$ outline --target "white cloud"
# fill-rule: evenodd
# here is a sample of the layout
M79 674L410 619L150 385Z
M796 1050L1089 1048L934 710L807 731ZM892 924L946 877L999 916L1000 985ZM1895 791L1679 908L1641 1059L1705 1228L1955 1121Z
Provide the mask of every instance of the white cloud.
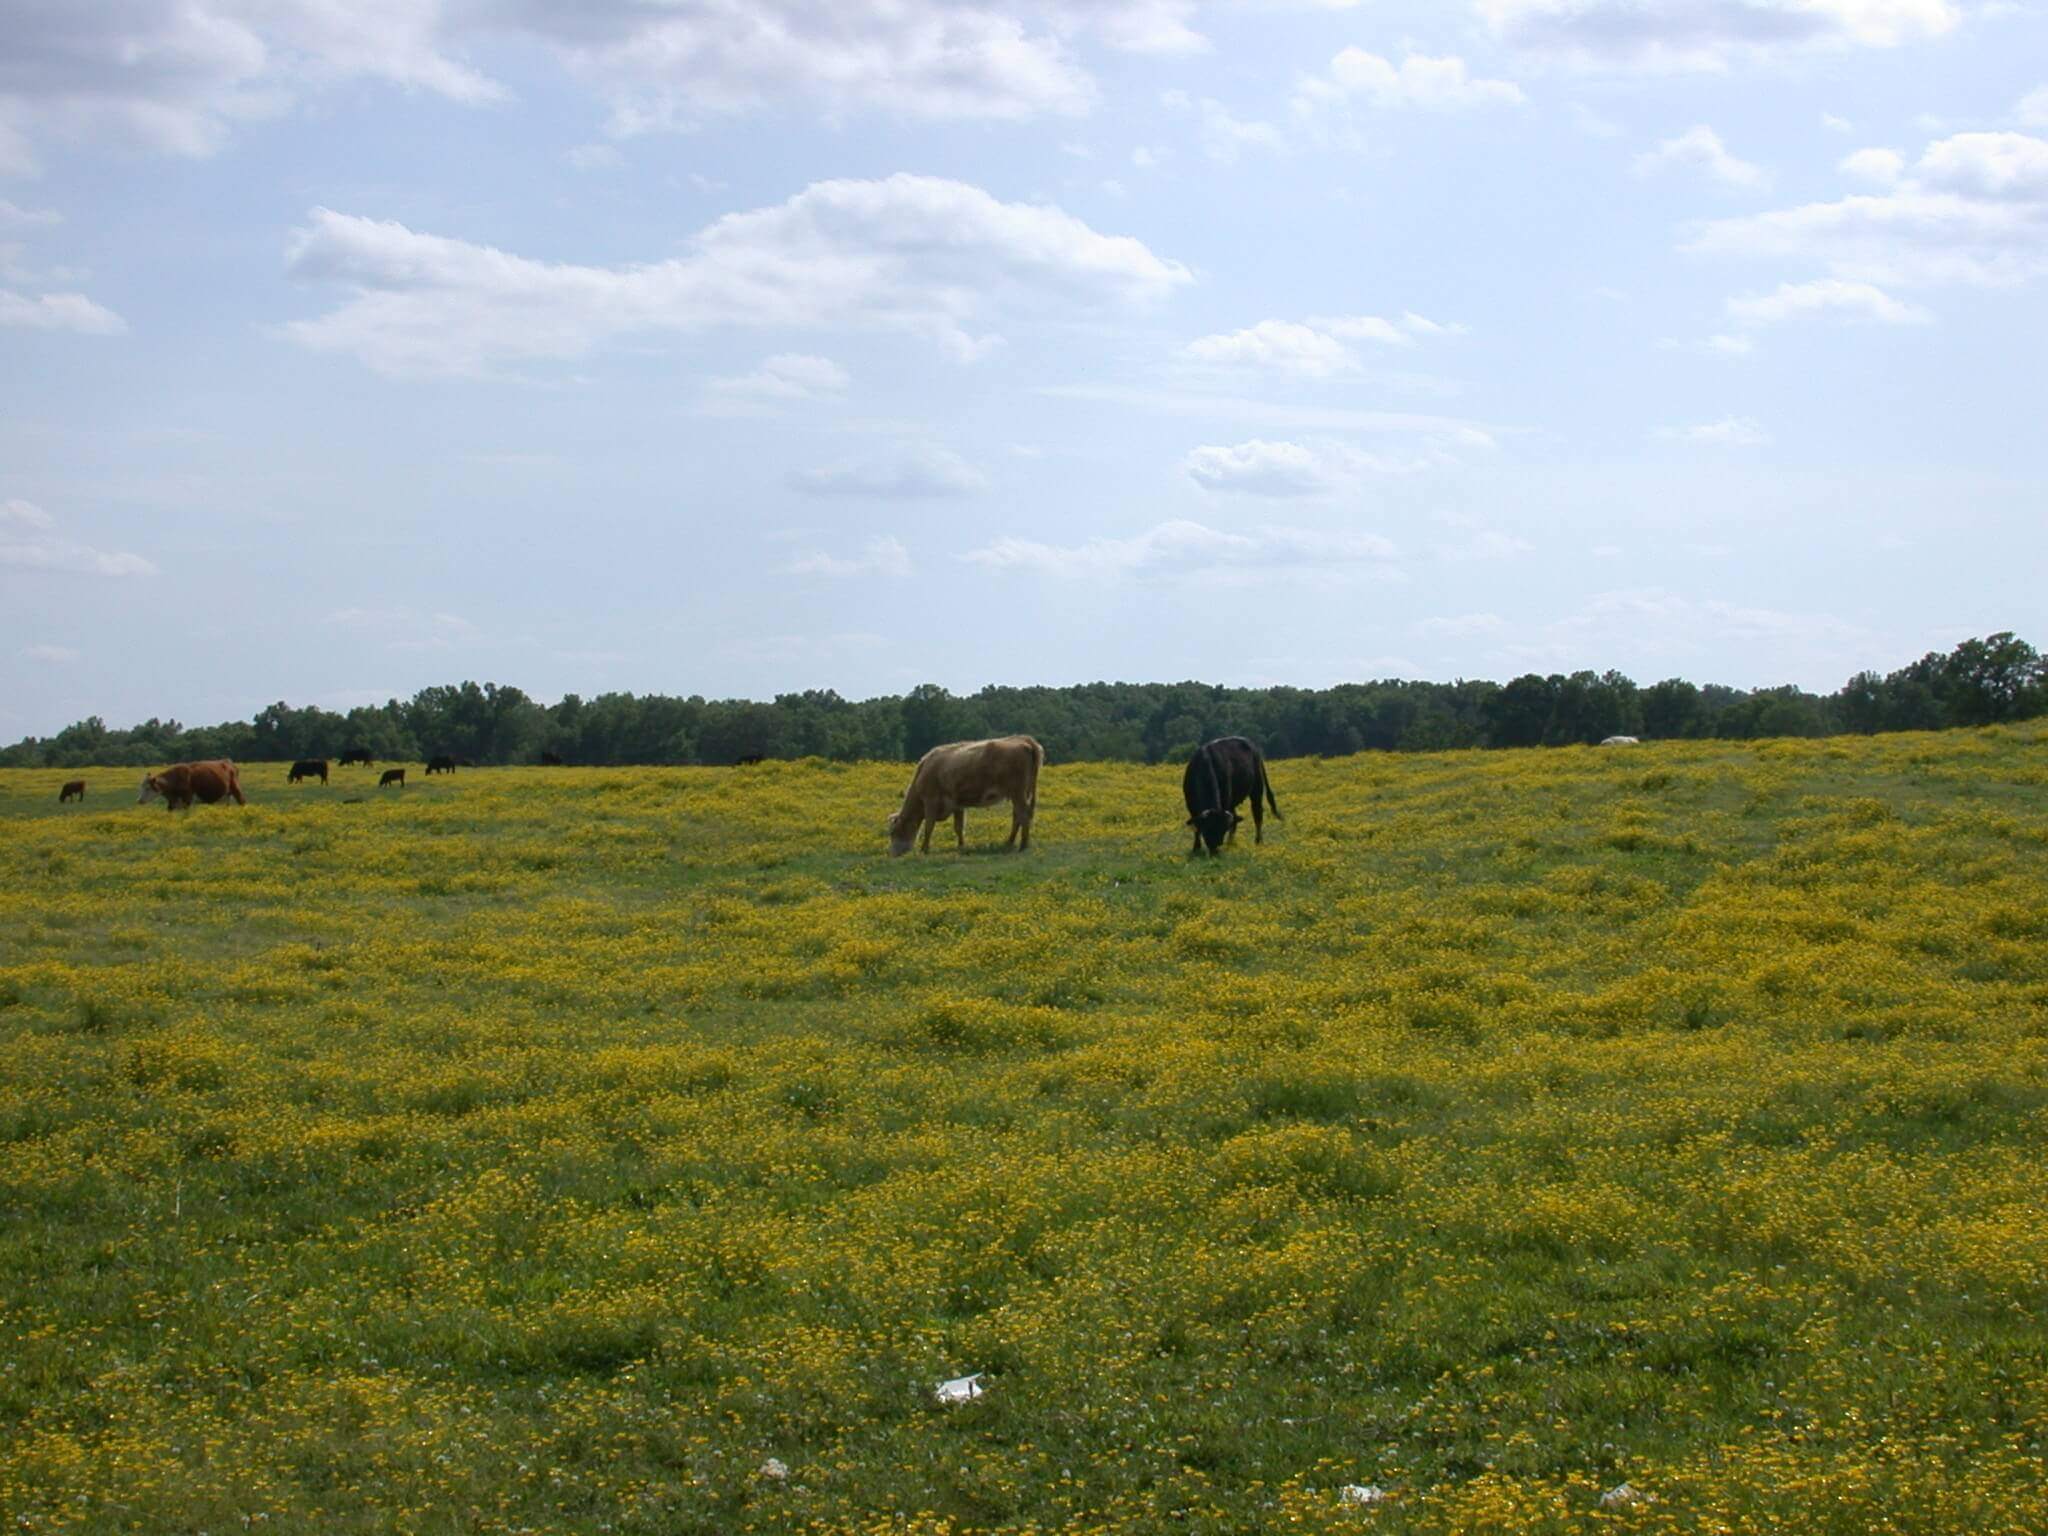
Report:
M811 495L860 497L890 500L918 500L970 496L988 489L987 476L952 451L933 445L917 445L890 456L844 463L789 475L791 487Z
M82 659L82 653L74 648L51 644L34 644L22 648L18 653L21 659L32 662L59 665L72 664Z
M1904 175L1906 164L1904 157L1897 152L1886 148L1872 147L1858 150L1843 158L1838 167L1843 174L1860 181L1886 187L1896 184Z
M965 327L984 312L1028 306L1033 312L1155 300L1192 279L1187 270L1129 237L1104 235L1055 207L1003 202L963 182L901 174L877 181L816 182L782 204L720 218L696 234L685 255L645 266L597 267L545 262L384 222L317 209L290 242L288 270L301 281L341 286L350 296L327 315L286 325L285 334L313 349L348 353L387 373L487 373L496 366L530 360L579 358L614 338L724 326L774 327L843 325L902 329L928 335L964 359L995 344Z
M1575 126L1588 137L1598 139L1613 139L1621 136L1624 131L1621 125L1581 102L1574 101L1567 104Z
M1394 322L1375 316L1314 317L1304 323L1269 318L1243 330L1200 337L1183 349L1183 356L1198 363L1316 377L1325 377L1359 371L1363 363L1349 341L1362 340L1397 346L1412 345L1416 337L1440 337L1464 333L1464 326L1443 325L1411 312Z
M1480 530L1457 542L1437 545L1435 551L1440 559L1457 562L1504 560L1532 552L1534 546L1519 537L1499 530Z
M1698 253L1815 262L1836 278L1879 285L2014 284L2048 271L2048 142L2020 133L1962 133L1930 144L1909 175L1887 194L1864 194L1698 225L1685 247Z
M1434 617L1420 621L1411 627L1418 636L1437 638L1456 638L1497 633L1506 628L1506 621L1499 615L1487 612L1463 615Z
M1766 445L1771 441L1769 433L1758 423L1750 418L1730 416L1714 422L1680 427L1661 428L1657 435L1666 439L1704 445L1737 447Z
M1874 285L1834 279L1821 279L1798 284L1786 283L1770 294L1731 297L1725 305L1731 319L1746 327L1761 327L1812 313L1833 312L1852 318L1893 325L1926 323L1930 318L1924 311L1893 298Z
M573 169L586 172L615 169L624 164L624 156L616 146L607 143L595 142L575 146L563 152L561 159Z
M725 396L762 402L807 400L843 394L852 381L844 368L829 358L803 354L778 354L767 358L749 374L713 379L708 388Z
M58 537L51 531L57 526L55 518L41 507L18 498L0 502L0 567L40 572L109 577L154 575L157 568L148 560L132 553L100 550Z
M62 221L62 215L55 211L24 208L5 198L0 198L0 229L19 228L54 225Z
M128 327L119 315L81 294L73 293L48 293L31 296L0 288L0 327L71 331L91 335L115 335L124 333Z
M22 499L11 498L0 503L0 531L9 528L23 528L46 530L55 527L55 518L41 507Z
M2016 105L2015 112L2017 119L2023 126L2048 129L2048 84L2033 90Z
M1897 46L1949 33L1961 21L1961 7L1953 0L1686 0L1682 3L1645 4L1640 0L1475 0L1476 9L1499 41L1583 67L1659 71L1719 71L1732 65L1802 50Z
M1765 185L1769 179L1762 169L1729 153L1716 132L1708 125L1696 125L1682 134L1660 142L1656 149L1638 155L1633 163L1637 176L1649 176L1671 167L1693 169L1728 187L1753 188Z
M7 0L0 4L0 34L7 38L7 70L0 77L0 170L32 170L36 140L95 141L188 157L215 153L237 123L280 112L302 91L366 76L472 103L499 99L499 88L446 52L439 32L445 8L432 0L182 0L101 0L79 5Z
M1303 443L1254 439L1231 446L1199 446L1187 455L1182 468L1205 491L1275 497L1317 496L1354 487L1366 476L1415 472L1442 461L1441 456L1402 459L1362 452L1340 442Z
M1279 150L1285 145L1280 129L1268 122L1239 119L1222 103L1210 98L1193 99L1183 91L1168 91L1161 100L1170 108L1197 114L1199 139L1207 157L1221 164L1234 164L1246 150Z
M1960 133L1930 145L1916 167L1916 179L1929 188L1962 196L2041 204L2048 203L2048 140L2011 132Z
M1315 377L1353 371L1359 366L1356 354L1335 336L1302 323L1271 319L1232 333L1221 333L1199 338L1184 348L1184 356L1201 363L1260 368Z
M39 142L95 140L190 157L213 154L241 123L290 110L298 99L351 80L375 80L469 104L503 102L509 93L468 61L471 52L517 50L551 62L606 103L614 136L684 128L734 114L790 107L832 118L870 111L898 118L1011 120L1086 113L1099 91L1078 53L1083 42L1136 53L1193 53L1211 45L1195 27L1197 0L893 0L824 7L813 0L582 0L143 0L0 0L7 69L0 76L0 175L31 172Z
M892 535L868 539L860 555L851 558L835 556L822 551L814 551L801 556L784 569L790 574L841 578L875 575L903 578L913 573L911 556L906 546Z
M1854 131L1854 126L1851 121L1836 114L1824 112L1821 117L1821 125L1826 131L1844 134Z
M1593 597L1578 611L1535 628L1527 639L1503 645L1495 655L1513 665L1542 664L1583 665L1591 660L1633 650L1651 656L1720 658L1715 665L1724 666L1730 644L1760 643L1772 647L1772 656L1790 672L1837 667L1837 657L1865 654L1870 632L1826 614L1795 613L1714 599L1698 599L1653 587L1606 591Z
M1464 60L1456 56L1434 57L1410 53L1398 66L1385 57L1351 46L1334 56L1326 74L1303 77L1297 84L1293 101L1297 114L1311 118L1319 113L1362 105L1385 110L1410 109L1452 111L1523 103L1526 99L1520 87L1510 81L1472 77Z
M477 625L458 615L446 612L424 613L414 609L346 607L329 612L322 621L328 625L368 637L382 638L388 650L406 652L446 650L484 638Z
M818 6L808 0L682 0L654 7L631 0L584 0L573 6L488 0L481 9L488 21L541 40L574 75L609 101L616 134L691 127L707 119L795 100L833 114L872 109L909 117L1010 119L1085 112L1095 96L1093 82L1070 53L1059 31L1039 16L1028 21L1001 6L962 0L903 0L887 5ZM1131 39L1141 32L1131 3L1102 5L1101 30Z
M1037 387L1038 395L1090 404L1113 405L1173 416L1221 418L1240 428L1255 425L1290 432L1413 437L1430 462L1451 462L1458 452L1489 450L1497 446L1492 432L1482 424L1453 417L1293 403L1219 392L1141 389L1105 384L1070 384Z
M1095 537L1078 546L1061 546L1007 537L960 557L990 569L1026 571L1066 579L1114 579L1251 567L1274 569L1381 565L1396 558L1393 544L1375 534L1331 533L1275 526L1248 533L1224 532L1190 520L1171 520L1129 538Z
M1342 469L1314 450L1295 443L1253 440L1233 446L1203 446L1189 452L1184 466L1189 477L1205 490L1279 497L1323 494L1335 488L1345 478Z

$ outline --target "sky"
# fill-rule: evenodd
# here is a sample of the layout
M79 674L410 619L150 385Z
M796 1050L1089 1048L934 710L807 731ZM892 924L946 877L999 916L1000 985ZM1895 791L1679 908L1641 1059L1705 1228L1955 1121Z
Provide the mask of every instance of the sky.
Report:
M2004 628L2048 645L2048 5L1945 0L327 0L0 0L0 738L49 733L76 719L224 721L278 700L343 709L466 678L518 685L542 700L620 690L732 697L1124 679L1291 685L1617 668L1633 677L1821 688Z

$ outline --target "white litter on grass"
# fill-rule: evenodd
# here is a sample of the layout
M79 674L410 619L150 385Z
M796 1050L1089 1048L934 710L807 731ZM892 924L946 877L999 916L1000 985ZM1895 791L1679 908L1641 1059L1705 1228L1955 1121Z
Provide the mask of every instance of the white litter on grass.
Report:
M770 1457L764 1461L758 1470L758 1475L764 1478L777 1481L786 1480L789 1475L789 1467L778 1458Z
M950 1405L969 1402L984 1394L984 1389L981 1384L983 1372L942 1382L934 1390L936 1399L941 1403Z
M1601 1507L1605 1509L1625 1508L1647 1501L1645 1495L1632 1487L1629 1483L1625 1482L1603 1493L1599 1501Z
M1340 1489L1340 1503L1364 1506L1374 1506L1386 1501L1389 1496L1385 1491L1376 1485L1346 1485Z

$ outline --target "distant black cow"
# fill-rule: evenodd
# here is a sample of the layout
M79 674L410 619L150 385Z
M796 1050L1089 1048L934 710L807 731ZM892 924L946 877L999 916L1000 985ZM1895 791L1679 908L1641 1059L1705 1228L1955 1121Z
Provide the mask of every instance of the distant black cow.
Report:
M296 784L307 778L317 777L324 785L328 782L329 766L327 760L301 760L293 763L288 775L288 784Z
M406 781L406 770L402 768L392 768L384 771L379 780L379 788L394 784L403 789Z
M761 764L764 760L764 754L753 753L741 756L735 759L735 766L752 766Z
M439 773L452 774L456 769L458 759L448 755L436 755L431 758L427 765L426 772L429 776Z
M75 799L82 801L85 794L86 784L84 780L80 779L66 782L62 787L60 793L60 804Z
M1184 772L1183 793L1189 816L1186 825L1194 829L1195 839L1191 854L1200 853L1205 843L1214 856L1226 840L1233 841L1235 830L1241 819L1235 808L1249 797L1255 826L1255 842L1263 842L1263 808L1269 804L1276 818L1283 819L1268 779L1264 759L1258 748L1246 738L1232 736L1210 742L1196 749Z
M353 747L341 753L337 761L338 765L343 766L358 765L373 766L373 759L369 749L362 747Z
M560 755L552 751L543 751L540 755L539 761L542 766L558 767L563 766L563 760Z

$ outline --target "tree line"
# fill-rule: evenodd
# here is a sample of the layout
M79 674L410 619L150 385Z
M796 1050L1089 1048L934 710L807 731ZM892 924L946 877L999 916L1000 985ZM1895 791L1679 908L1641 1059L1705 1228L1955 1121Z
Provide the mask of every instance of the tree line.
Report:
M1615 734L1654 739L1746 739L1976 726L2048 714L2048 667L2032 645L2003 632L1924 657L1891 673L1861 672L1827 696L1788 686L1748 690L1671 678L1643 688L1616 671L1520 676L1508 681L1372 681L1321 689L1221 687L1198 683L1095 683L1064 687L989 687L965 696L928 683L902 695L852 701L828 690L778 695L772 702L613 693L543 705L515 687L466 681L342 713L276 702L248 721L194 728L155 718L121 731L95 717L0 749L0 766L143 765L215 757L254 761L328 757L360 746L382 761L417 761L443 752L487 764L532 763L549 753L572 765L729 764L743 757L912 760L939 742L1016 732L1036 735L1052 760L1182 760L1202 741L1233 734L1249 735L1272 757L1592 743Z

